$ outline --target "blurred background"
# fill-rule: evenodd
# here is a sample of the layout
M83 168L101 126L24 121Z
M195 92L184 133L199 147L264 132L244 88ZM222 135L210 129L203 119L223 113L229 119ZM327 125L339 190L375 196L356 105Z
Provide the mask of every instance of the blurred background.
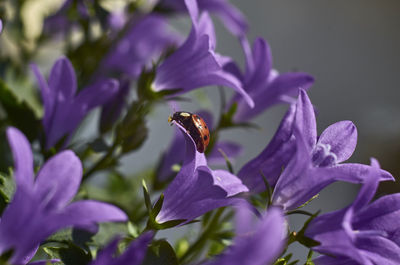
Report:
M353 157L348 161L368 164L371 155L379 160L382 168L388 170L396 177L400 176L400 27L400 1L396 0L377 1L373 0L332 1L328 0L275 1L271 0L232 0L231 2L241 10L248 19L250 30L248 37L252 41L259 36L265 38L271 46L273 58L273 67L280 72L294 71L298 70L313 75L316 81L309 94L318 111L318 132L321 133L328 125L341 120L352 120L358 129L358 145ZM166 121L172 111L166 106L158 106L149 117L149 138L138 152L125 156L123 168L126 172L138 172L154 165L158 160L162 151L168 147L173 131ZM287 107L282 105L268 110L254 120L262 129L239 129L223 132L222 138L238 141L244 146L244 152L235 162L234 167L236 172L249 160L261 152L274 134ZM356 193L359 186L341 183L337 183L323 190L319 198L306 207L313 212L323 208L323 213L349 205ZM218 41L217 52L230 56L243 65L244 56L238 42L222 25L218 20L215 20ZM219 111L219 93L214 87L191 93L198 101L182 103L181 110L192 111L207 108L215 112ZM42 51L40 55L31 61L39 61L42 68L48 69L59 55L60 47L53 45ZM44 14L49 11L43 10L44 2L56 9L61 1L38 0L25 10L27 16L34 20L39 13ZM96 119L99 113L95 112L86 119L86 124L79 130L85 130L89 135L93 128L97 128ZM383 183L378 194L400 192L400 183ZM173 19L173 25L187 33L191 27L188 18ZM294 245L292 249L296 257L304 261L307 253L300 245ZM291 218L291 227L298 228L304 221L302 217ZM174 229L160 234L170 237L183 231ZM33 22L29 34L35 34L36 27Z

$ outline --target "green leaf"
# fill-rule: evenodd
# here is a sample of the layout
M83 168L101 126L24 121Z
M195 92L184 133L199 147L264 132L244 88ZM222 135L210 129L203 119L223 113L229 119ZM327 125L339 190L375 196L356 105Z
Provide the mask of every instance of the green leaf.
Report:
M178 264L178 260L176 256L175 252L171 245L165 240L157 240L159 241L154 241L148 249L146 256L142 264L143 265L176 265Z
M161 210L164 199L164 194L161 194L159 198L154 206L151 211L150 216L151 218L155 219L158 214Z
M77 246L73 244L65 244L65 247L60 246L54 246L44 247L43 250L49 255L51 259L59 259L66 265L87 265L92 259L91 255L82 249Z
M152 205L149 192L148 191L148 190L145 180L142 180L142 185L144 198L146 207L148 211L149 215L151 215L152 207Z
M230 173L234 174L234 172L232 164L225 152L223 150L219 148L218 150L224 158L228 169Z
M38 134L38 128L40 128L40 125L37 119L33 110L28 106L26 102L20 101L9 87L0 79L0 104L7 114L7 118L3 121L6 125L10 125L14 126L18 128L31 140L35 138Z
M10 176L4 175L0 173L0 214L2 213L8 204L10 202L15 190L15 184L13 178Z

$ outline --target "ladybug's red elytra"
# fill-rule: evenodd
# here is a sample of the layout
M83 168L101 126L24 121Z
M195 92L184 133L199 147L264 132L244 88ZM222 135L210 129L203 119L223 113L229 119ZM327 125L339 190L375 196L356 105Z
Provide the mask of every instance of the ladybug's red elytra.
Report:
M210 139L210 133L206 123L199 115L186 112L176 112L171 116L169 117L168 121L170 122L174 121L186 129L187 133L191 136L195 143L198 152L203 153L207 147L209 143Z

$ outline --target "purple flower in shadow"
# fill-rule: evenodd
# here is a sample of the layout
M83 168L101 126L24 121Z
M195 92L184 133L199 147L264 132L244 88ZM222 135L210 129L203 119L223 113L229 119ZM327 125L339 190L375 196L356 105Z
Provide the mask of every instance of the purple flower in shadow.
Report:
M33 155L28 141L22 133L14 128L7 128L7 135L14 159L14 174L16 185L16 191L11 202L4 211L0 224L0 254L13 248L12 264L25 264L34 256L39 243L59 229L73 226L86 229L91 229L99 222L124 221L128 218L123 211L112 205L96 201L87 200L70 202L78 191L82 175L82 165L77 156L71 150L64 151L51 158L43 165L35 178L33 170Z
M321 243L312 249L326 255L318 257L314 260L315 264L327 265L330 264L361 264L365 265L382 264L386 264L391 265L400 264L400 227L399 223L400 213L400 194L395 194L384 196L375 201L370 203L381 180L381 172L378 162L372 158L371 163L372 168L359 192L358 196L351 205L343 209L322 215L315 218L309 225L306 231L305 235Z
M196 150L196 146L192 138L187 134L185 129L176 124L181 130L181 132L184 136L186 144L186 153L182 168L177 175L164 192L164 200L160 211L155 220L160 224L168 221L177 220L185 220L185 222L189 222L209 211L217 208L233 204L242 199L233 197L239 193L248 191L245 185L243 185L239 178L228 172L223 170L211 170L208 166L204 154L200 153Z
M44 78L35 64L31 66L38 81L42 98L44 105L44 116L42 122L46 136L46 141L45 148L48 149L52 147L65 137L63 147L67 144L72 134L89 111L96 107L104 104L118 92L119 83L113 79L101 80L83 89L77 94L77 84L75 72L69 60L65 57L62 57L56 61L51 70L48 82Z
M140 74L144 66L148 68L152 66L152 60L157 58L169 47L174 46L181 42L181 37L176 33L172 31L164 17L162 16L152 14L150 15L146 15L134 24L127 33L116 45L107 56L101 66L103 70L112 71L118 71L126 74L133 78L137 78Z
M296 111L293 129L296 145L296 153L285 168L277 181L272 198L273 204L282 206L285 210L289 210L299 207L310 199L328 185L336 181L342 181L354 183L362 183L369 176L373 167L367 165L352 163L340 163L349 159L355 149L357 140L357 130L353 123L349 121L341 121L331 125L323 131L321 135L317 138L317 130L314 109L305 91L301 90L296 105ZM384 170L379 170L380 180L393 180L393 176L388 172Z
M208 13L204 12L199 17L199 12L196 0L185 0L192 22L192 29L186 41L172 54L162 62L156 70L156 75L152 85L152 89L157 92L164 90L169 90L178 89L177 94L184 93L203 86L217 85L231 87L244 98L246 103L251 107L254 105L253 101L241 86L240 80L230 73L223 70L221 63L221 57L215 54L214 50L216 41L214 27Z
M120 256L115 257L115 252L117 248L119 239L114 240L100 252L95 260L90 263L90 265L138 265L142 264L144 258L148 247L148 245L151 241L153 237L153 232L146 232L132 242Z
M237 110L234 116L234 121L239 122L245 122L260 114L265 110L277 104L284 103L295 103L295 98L298 94L299 88L308 89L314 82L314 78L308 74L300 72L278 74L278 72L272 68L272 57L270 48L267 42L261 38L256 39L251 49L246 37L242 37L241 41L246 60L246 70L243 75L233 61L226 60L224 68L234 74L242 81L242 85L245 90L254 101L254 108L250 108L238 93L232 98L231 103L237 103Z
M246 264L257 265L272 264L282 252L285 246L286 238L286 222L281 209L272 207L257 221L253 223L254 214L246 207L242 206L237 210L236 227L236 236L234 237L232 246L228 247L221 255L202 265L239 265Z
M244 36L248 29L248 24L245 18L241 12L236 7L232 5L226 0L198 0L198 5L200 10L204 10L216 15L223 23L228 30L233 34L237 36ZM161 6L180 12L187 11L185 4L183 0L161 0L160 3Z

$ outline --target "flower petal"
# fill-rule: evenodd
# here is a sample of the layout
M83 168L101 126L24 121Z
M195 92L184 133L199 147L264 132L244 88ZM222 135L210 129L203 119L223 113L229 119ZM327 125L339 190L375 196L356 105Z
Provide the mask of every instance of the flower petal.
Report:
M272 139L265 149L255 158L245 164L239 172L238 175L252 192L258 192L266 189L260 170L263 173L271 186L275 185L281 172L283 167L286 167L295 152L296 146L294 139L292 136L292 127L295 114L295 108L292 104L281 122L277 131Z
M356 147L357 141L357 130L354 124L350 121L341 121L336 123L335 123L326 128L320 136L318 142L323 144L327 144L331 147L330 151L334 153L337 157L337 163L344 161L351 157Z
M237 36L241 36L245 35L248 29L248 25L246 20L242 13L235 7L225 0L203 0L198 2L200 9L208 11L212 13L215 13L229 31L233 34Z
M296 126L299 130L304 138L305 142L310 150L312 150L316 143L317 135L317 131L315 115L314 109L312 104L305 90L301 89L300 92L299 97L297 101L296 112L295 122Z
M32 189L34 177L33 170L33 158L31 149L30 144L26 137L17 129L13 127L9 127L7 130L7 135L8 141L10 145L13 157L14 163L14 176L16 180L17 188L22 186L28 189Z
M56 61L51 70L49 78L49 86L55 95L57 95L57 99L53 99L62 101L73 98L77 90L77 86L75 72L71 63L66 57L61 57Z
M115 206L110 204L97 201L88 200L78 201L70 204L60 213L53 219L58 228L72 226L84 228L89 225L102 222L117 222L126 221L128 218L126 214L121 210Z
M46 208L55 210L64 206L73 198L78 191L82 176L82 165L78 157L73 152L68 150L60 153L48 160L40 170L35 183L35 192L37 197L42 199L42 203L46 203Z

